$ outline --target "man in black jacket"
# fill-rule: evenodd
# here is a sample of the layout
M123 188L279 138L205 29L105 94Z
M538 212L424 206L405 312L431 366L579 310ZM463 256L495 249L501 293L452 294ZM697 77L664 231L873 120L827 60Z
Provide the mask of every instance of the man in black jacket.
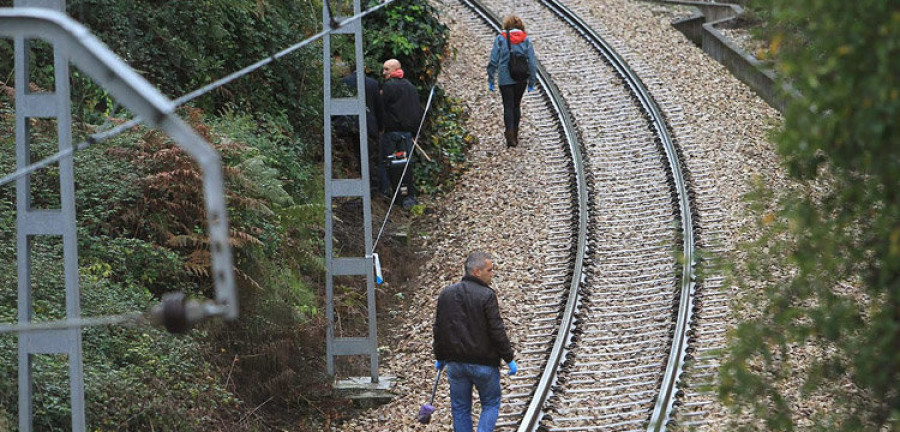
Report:
M438 299L433 329L434 337L433 348L436 359L435 368L440 369L446 365L449 381L453 424L456 432L471 432L473 424L472 415L472 387L477 388L482 408L477 432L492 432L499 414L501 394L499 367L502 359L508 363L510 376L517 372L514 354L501 317L497 297L490 285L494 268L491 256L487 253L478 251L470 254L465 261L465 275L460 282L444 288Z
M380 156L380 132L382 125L384 111L380 86L377 80L364 74L364 86L366 106L367 140L368 153L369 157L370 183L383 189L389 186L388 174L384 171L384 165ZM355 89L357 77L355 71L343 77L340 81L350 88Z
M417 203L412 174L412 165L410 164L401 180L399 176L406 164L406 160L395 156L397 152L404 152L407 159L411 153L413 144L413 136L417 133L423 112L415 86L404 78L404 72L399 61L395 59L390 59L384 63L382 73L385 80L382 87L382 98L384 106L384 133L381 139L381 155L386 167L385 171L393 174L394 179L393 184L403 192L402 204L404 208L408 209ZM393 163L389 161L389 157L393 158ZM382 192L388 192L382 187Z

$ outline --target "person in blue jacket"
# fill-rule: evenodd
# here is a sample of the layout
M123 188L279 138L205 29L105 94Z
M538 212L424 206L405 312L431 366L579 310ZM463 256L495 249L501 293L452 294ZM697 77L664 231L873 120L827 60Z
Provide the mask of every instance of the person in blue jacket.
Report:
M520 17L511 14L503 20L503 31L494 40L489 63L487 68L489 91L495 91L494 78L496 74L503 102L505 134L506 143L508 147L518 146L518 132L521 115L521 101L527 85L528 92L533 90L536 77L535 68L536 64L533 46L525 31L525 27ZM518 81L512 78L509 71L510 50L526 54L529 61L529 74L526 79Z

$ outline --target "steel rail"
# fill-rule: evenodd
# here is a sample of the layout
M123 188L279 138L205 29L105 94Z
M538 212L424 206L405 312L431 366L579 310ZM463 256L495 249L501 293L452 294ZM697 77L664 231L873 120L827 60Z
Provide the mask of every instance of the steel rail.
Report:
M654 432L664 431L671 417L680 377L683 370L688 342L687 336L692 318L695 289L695 246L691 204L678 152L668 130L663 114L641 80L622 57L601 37L574 13L556 0L540 0L544 5L572 26L601 54L628 86L646 113L657 135L668 162L669 173L677 196L682 238L682 256L681 283L677 319L671 348L664 375L647 430ZM542 408L551 392L551 387L556 378L557 370L571 336L574 314L578 301L578 288L583 278L582 268L585 251L586 219L586 207L580 207L579 241L574 275L566 307L551 355L531 402L519 427L518 432L529 432L536 429L542 416ZM579 158L575 164L578 181L584 181L583 167L580 160L580 147L571 124L571 116L565 107L559 92L544 69L538 65L540 83L548 90L551 102L559 114L573 153L573 160L576 153ZM499 33L499 18L476 0L462 0ZM579 183L579 206L586 198L586 183Z
M682 232L682 263L681 286L677 319L671 348L665 372L647 430L654 432L664 431L669 421L677 392L677 387L684 365L688 341L687 337L693 315L693 306L695 290L695 246L691 204L681 162L676 148L667 128L663 114L641 80L622 57L601 37L588 25L574 13L557 0L540 0L543 4L579 31L588 42L594 45L624 80L649 116L652 124L659 138L669 164L670 174L677 194Z
M529 431L534 429L543 416L542 407L551 393L552 387L556 380L559 367L565 356L571 338L575 320L575 315L579 302L579 289L585 278L583 271L585 255L587 251L588 207L588 192L580 141L570 113L559 90L553 82L548 73L538 60L536 67L538 75L537 79L541 86L547 93L547 98L559 118L572 158L577 195L578 221L577 243L567 302L553 347L532 399L520 424L519 431ZM473 10L499 34L501 30L501 19L477 0L461 0L461 2Z

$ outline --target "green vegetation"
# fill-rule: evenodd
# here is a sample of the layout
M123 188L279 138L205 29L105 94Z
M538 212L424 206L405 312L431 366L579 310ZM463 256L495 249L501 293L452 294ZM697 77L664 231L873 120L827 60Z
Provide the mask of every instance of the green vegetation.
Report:
M90 328L83 332L88 420L97 428L143 429L151 425L165 429L198 430L226 421L231 414L216 407L234 407L237 401L203 359L205 330L179 339L152 328ZM122 184L140 184L152 177L133 163L107 154L142 142L141 135L155 133L140 131L120 136L107 150L96 146L76 155L77 200L83 204L78 216L81 266L82 311L85 316L109 315L148 310L158 293L179 289L196 294L204 284L188 271L184 255L147 237L127 235L128 226L120 219L139 203L141 189L121 188ZM35 426L41 430L54 430L70 423L67 360L62 356L37 356L35 360ZM62 280L62 250L59 238L41 238L35 240L32 256L34 272L33 307L36 319L43 320L64 318L65 292L59 288ZM3 223L0 227L4 241L0 254L0 284L7 288L16 286L15 233L15 188L0 188ZM0 143L6 151L0 153L0 169L8 173L15 169L11 111L8 98L0 97L0 131ZM5 355L0 358L0 394L4 395L0 406L15 413L17 389L17 356ZM32 123L35 150L39 152L55 147L55 135L49 121L36 121ZM16 321L16 292L15 288L0 290L0 322ZM51 188L35 188L35 204L50 204L59 194ZM16 353L16 339L9 334L0 339L0 351ZM55 178L51 173L40 177L47 183Z
M737 327L732 355L722 374L722 397L761 422L740 427L744 430L810 430L849 431L900 430L900 356L900 165L900 150L897 146L900 93L897 81L900 64L900 12L894 3L877 0L844 1L824 0L761 0L753 3L754 11L769 22L765 33L779 73L804 96L787 107L784 127L774 136L789 173L801 185L796 190L774 193L761 186L755 200L764 237L750 248L751 256L744 264L752 281L764 282L766 289L757 296L760 314ZM799 397L815 397L832 402L809 413L792 412L796 402L786 390L799 390ZM797 422L800 417L809 419L805 426ZM800 363L809 363L809 368L797 369Z
M102 0L69 0L68 13L89 28L117 54L169 97L178 97L279 51L318 31L321 25L320 2L286 1L262 2L241 0L207 0L189 7L178 2ZM263 68L195 101L193 105L208 112L216 112L228 103L241 112L251 113L286 114L293 124L321 125L321 121L315 121L321 113L321 67L316 66L322 50L304 49L279 60L277 67ZM103 111L107 104L95 93L103 91L82 81L73 87L73 97L83 99L86 104L96 100L101 102L100 106L83 107L89 112Z
M242 318L234 323L210 323L178 338L153 328L93 328L83 331L88 423L91 430L268 430L285 423L296 427L298 418L315 411L328 395L324 368L321 44L314 44L194 101L178 114L216 147L224 160L235 270ZM164 292L182 291L199 298L212 295L200 174L195 164L161 132L139 127L76 154L76 198L83 316L115 314L148 310ZM67 13L84 23L119 55L171 98L186 93L317 33L321 26L321 2L210 0L189 8L183 2L70 0ZM398 58L425 99L440 70L448 32L429 5L403 0L366 19L366 63L377 72L385 58ZM463 129L464 113L439 88L420 143L433 161L419 163L417 180L423 193L438 193L451 184L473 139ZM37 426L39 430L69 429L67 362L61 356L43 356L35 363ZM74 68L72 79L75 140L119 122L130 115L115 108L109 94ZM15 189L11 184L0 188L0 322L15 322L16 290ZM41 239L33 254L36 278L34 308L40 320L64 318L59 239ZM14 101L12 100L12 41L0 40L0 173L15 171ZM17 407L16 336L0 335L0 430L14 429ZM51 167L34 176L33 200L36 205L54 206L59 196L58 169ZM47 157L55 152L56 135L53 121L31 120L34 158ZM49 44L33 45L32 84L44 89L52 86Z
M380 75L383 62L390 58L398 59L407 73L405 77L418 87L423 98L427 96L428 89L433 85L440 72L440 62L445 53L448 28L439 21L436 10L427 2L412 0L396 0L392 7L384 8L366 18L365 24L368 28L377 30L367 31L364 36L365 62L367 69ZM381 2L375 0L369 0L367 6L372 7Z

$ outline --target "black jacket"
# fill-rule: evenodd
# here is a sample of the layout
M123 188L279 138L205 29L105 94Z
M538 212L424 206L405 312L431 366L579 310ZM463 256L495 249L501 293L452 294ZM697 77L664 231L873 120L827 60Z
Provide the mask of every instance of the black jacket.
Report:
M438 299L433 328L434 337L433 348L437 360L479 364L499 367L501 358L508 363L514 359L514 353L506 333L504 324L500 314L497 298L493 290L475 277L465 276L460 282L444 289Z
M383 121L383 102L378 81L368 76L364 76L365 97L367 110L367 132L370 137L377 137L381 128ZM356 87L356 75L352 74L341 79L341 81L349 87L355 89Z
M406 79L390 78L382 85L382 98L384 106L384 117L383 132L408 132L414 135L417 131L423 112L415 86Z

